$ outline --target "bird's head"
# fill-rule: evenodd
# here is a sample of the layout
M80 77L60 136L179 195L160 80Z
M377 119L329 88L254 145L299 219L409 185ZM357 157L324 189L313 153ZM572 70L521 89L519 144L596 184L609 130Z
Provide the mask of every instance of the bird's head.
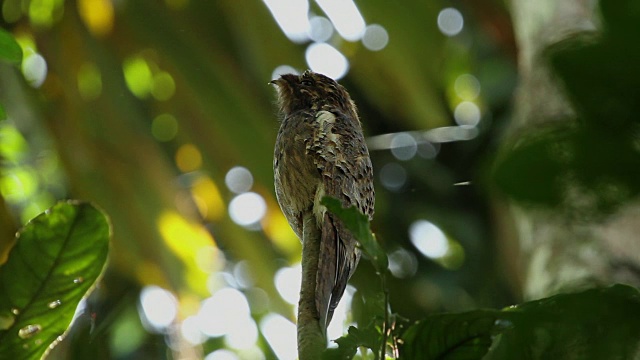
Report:
M347 91L339 84L334 80L324 75L307 70L302 75L289 74L285 74L269 83L276 85L278 92L278 102L281 113L285 115L293 113L300 110L320 110L327 106L332 106L347 112L351 111L356 108Z

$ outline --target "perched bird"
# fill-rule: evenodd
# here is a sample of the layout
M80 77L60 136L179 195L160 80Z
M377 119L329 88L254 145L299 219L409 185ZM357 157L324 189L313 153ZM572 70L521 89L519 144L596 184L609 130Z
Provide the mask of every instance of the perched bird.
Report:
M320 323L325 329L328 325L360 258L360 251L357 247L357 241L341 221L320 204L322 197L329 196L339 199L344 207L355 206L371 220L374 212L374 192L372 166L355 105L345 88L330 78L307 70L302 75L286 74L270 82L276 85L278 92L278 102L282 119L275 146L274 163L275 190L280 207L297 236L303 241L303 216L313 213L321 241L315 289L315 301Z

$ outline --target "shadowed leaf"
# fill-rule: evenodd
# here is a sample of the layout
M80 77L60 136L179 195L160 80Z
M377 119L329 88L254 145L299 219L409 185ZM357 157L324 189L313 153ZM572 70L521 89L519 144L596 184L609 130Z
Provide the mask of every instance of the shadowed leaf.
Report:
M13 64L20 64L22 60L22 49L10 33L0 28L0 59Z
M363 214L354 206L347 208L343 208L339 200L329 197L323 197L321 203L332 213L339 217L359 242L364 253L372 262L378 273L383 273L388 268L388 259L386 254L376 240L370 229L367 217Z

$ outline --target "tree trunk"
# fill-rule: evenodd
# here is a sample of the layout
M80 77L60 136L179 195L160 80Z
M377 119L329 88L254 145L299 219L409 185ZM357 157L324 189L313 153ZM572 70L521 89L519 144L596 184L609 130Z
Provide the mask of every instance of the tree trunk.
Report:
M526 207L515 204L508 205L514 225L513 229L519 245L519 261L515 261L525 300L549 296L558 292L576 290L580 288L621 282L640 287L640 242L635 240L640 231L640 203L636 201L626 204L604 220L598 221L547 209ZM513 138L534 131L542 125L574 118L574 113L558 80L551 71L548 60L543 53L550 46L568 37L584 32L592 32L599 27L596 9L597 2L588 0L538 0L511 0L511 9L516 37L519 48L519 71L521 78L515 101L515 116L508 135ZM569 200L577 203L583 200L579 192ZM512 237L503 241L514 241Z

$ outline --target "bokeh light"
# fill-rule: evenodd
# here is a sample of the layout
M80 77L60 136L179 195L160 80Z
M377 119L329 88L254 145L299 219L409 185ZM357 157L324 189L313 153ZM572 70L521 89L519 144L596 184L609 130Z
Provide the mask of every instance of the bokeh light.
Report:
M190 172L196 170L200 168L202 164L202 156L200 152L196 146L192 144L183 144L177 151L175 157L177 167L183 172Z
M407 172L399 163L392 162L384 165L380 171L380 180L383 186L387 189L391 191L398 191L402 189L407 182Z
M462 14L457 9L453 8L445 8L438 13L437 21L438 27L443 34L447 36L454 36L458 34L462 31L464 24L464 20Z
M180 332L183 338L188 342L192 344L197 345L202 344L206 340L206 336L201 332L199 326L200 320L195 316L190 316L185 318L180 325Z
M263 218L266 212L266 203L262 196L253 192L248 192L235 196L229 204L229 215L234 222L242 226L249 226L257 223Z
M457 105L454 111L454 118L457 124L462 126L466 126L473 127L477 126L480 121L481 117L481 112L478 106L474 103L470 101L463 101Z
M157 286L148 286L143 288L140 294L140 302L141 318L146 329L150 331L162 333L173 323L177 315L177 310L178 302L174 295L170 292Z
M300 43L308 40L308 33L311 26L308 19L309 5L308 0L263 0L266 5L272 14L278 25L287 37L293 42Z
M114 20L114 10L113 1L109 0L79 0L77 3L79 15L86 26L94 36L101 37L111 32Z
M408 160L414 157L417 152L417 145L416 141L412 135L405 132L394 134L393 138L391 139L390 148L392 154L399 160Z
M249 191L253 185L253 176L247 168L239 166L237 166L230 169L225 176L225 183L228 188L234 193L239 194Z
M276 272L274 280L275 282L276 288L283 299L293 305L297 304L299 300L299 296L301 281L301 263L290 267L283 267Z
M387 30L382 26L378 24L371 24L366 27L364 35L362 39L363 44L368 50L375 51L379 51L385 48L389 41L389 36Z
M297 360L296 325L281 315L272 313L264 317L260 323L260 328L264 336L279 360Z
M479 95L481 91L481 87L480 83L476 77L470 74L462 74L455 79L454 85L454 89L457 96L464 100L471 101L475 100Z
M123 64L123 70L126 83L130 91L137 97L142 99L147 97L151 90L153 85L153 78L150 66L144 58L139 56L134 56L126 59Z
M178 122L174 116L167 113L156 116L152 122L151 130L152 134L156 140L160 141L165 142L173 140L176 136L178 132Z
M308 35L310 39L316 42L326 42L332 37L334 29L333 25L330 20L325 17L321 16L313 16L310 20L310 29Z
M175 82L172 76L166 72L162 71L157 73L153 77L153 81L151 89L151 93L153 97L157 100L161 101L165 101L169 99L174 95L175 91Z
M35 88L39 88L44 82L47 76L48 71L48 67L46 61L40 54L36 53L28 54L23 60L22 65L22 71L26 81L30 85Z
M346 57L335 48L328 44L324 43L312 43L307 49L305 54L307 63L312 71L320 73L337 80L345 76L349 68L349 63Z
M93 100L99 97L102 91L102 77L99 68L94 63L86 62L79 67L77 78L78 90L82 98L87 101Z
M433 129L427 131L422 135L429 141L435 143L441 143L470 140L474 138L478 135L479 131L477 127L461 126L450 126L446 127L441 127Z
M327 339L336 339L344 335L345 323L348 317L350 312L351 304L355 290L354 286L347 285L344 293L338 305L335 310L331 321L327 329Z
M397 278L409 278L416 274L418 266L418 262L416 257L413 253L402 248L400 248L389 254L389 269L393 276Z
M285 74L299 74L299 73L294 67L287 65L280 65L275 68L272 73L271 79L276 79Z
M217 291L210 297L204 300L199 311L197 316L199 323L199 327L204 334L211 337L217 337L226 335L237 325L238 321L250 314L248 302L242 293L235 289L226 287Z
M333 23L337 32L347 41L357 41L363 36L365 29L365 22L361 14L353 0L342 0L338 1L332 0L316 0L317 3Z
M411 224L409 231L410 239L413 245L425 256L432 259L436 259L444 257L447 253L449 249L449 242L446 236L439 227L428 221L424 220L418 220Z
M220 349L206 355L204 359L205 360L239 360L240 358L231 351L226 349Z

